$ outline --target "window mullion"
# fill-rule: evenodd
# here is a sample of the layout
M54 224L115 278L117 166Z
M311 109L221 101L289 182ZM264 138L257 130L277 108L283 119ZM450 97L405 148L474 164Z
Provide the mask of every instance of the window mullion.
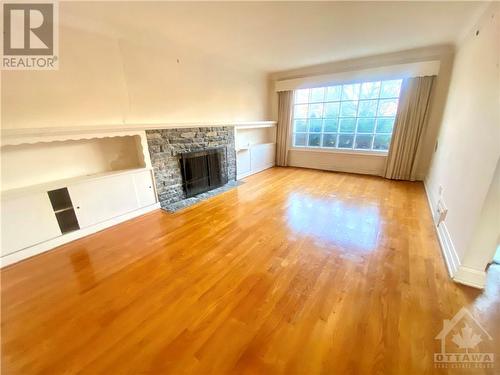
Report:
M380 103L380 95L382 84L382 80L379 88L379 92L377 98L377 106L375 116L375 125L373 131L373 136L370 150L373 150L374 140L377 133L376 132L376 131L378 127L378 114Z
M385 116L379 117L381 94L384 81L379 81L377 95L364 99L369 101L376 100L376 110L373 117L375 123L371 133L359 133L361 89L364 82L359 83L359 94L356 101L356 107L354 117L341 117L342 104L354 99L349 96L345 90L350 90L352 87L343 87L355 84L345 84L309 89L301 91L294 90L293 97L294 103L292 117L292 144L295 146L296 137L298 136L298 147L304 147L324 148L323 145L328 139L328 148L341 149L349 150L350 148L340 147L340 135L344 135L344 145L350 134L353 138L350 150L356 150L356 140L359 134L362 138L371 134L371 140L366 149L374 151L375 141L375 136L381 136L380 142L384 142L386 136L391 137L393 133L377 133L380 118L385 119ZM326 109L325 106L329 103L338 103L337 116L326 119L325 114ZM337 126L335 132L330 132L326 133L326 121L336 121ZM345 126L349 129L355 120L354 128L351 135L348 131L342 134L340 128L341 120L345 120ZM314 109L317 113L319 108L311 107L313 105L322 105L322 112L319 117L311 117L311 109ZM400 96L383 98L385 100L395 100L399 101ZM296 119L295 113L301 114L306 114L305 118ZM302 129L304 125L302 121L305 121L306 128L300 132L295 127L296 125ZM388 121L384 120L382 126L387 128ZM389 86L387 93L391 92L393 86ZM332 89L333 96L329 97L330 88ZM313 137L314 142L310 144L310 137ZM320 127L320 132L315 131L317 127ZM303 139L305 136L305 143L301 146ZM363 149L365 149L366 143L363 141ZM334 144L331 143L334 134ZM311 127L314 123L314 132ZM322 98L317 94L322 93Z
M358 102L356 110L356 124L355 126L353 140L352 149L355 149L355 144L357 136L357 132L359 119L359 103L360 101L358 96Z

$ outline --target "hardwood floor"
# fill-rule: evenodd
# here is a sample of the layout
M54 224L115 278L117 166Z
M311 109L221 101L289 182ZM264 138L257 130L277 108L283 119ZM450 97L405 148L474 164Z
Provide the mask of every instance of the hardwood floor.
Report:
M443 319L450 319L464 305L475 315L495 341L481 341L483 351L495 352L499 359L500 317L500 271L491 266L487 290L480 291L453 283L448 277L433 227L422 183L390 181L375 177L288 168L274 168L248 178L237 188L175 214L156 211L1 270L2 322L2 374L245 374L391 374L470 373L463 370L434 369L433 354L441 348L435 337L442 328ZM481 369L479 373L494 373L495 369Z

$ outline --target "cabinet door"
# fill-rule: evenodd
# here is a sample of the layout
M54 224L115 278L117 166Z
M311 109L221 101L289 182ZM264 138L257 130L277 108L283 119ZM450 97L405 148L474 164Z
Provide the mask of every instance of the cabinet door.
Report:
M275 149L274 144L262 144L258 145L252 146L251 151L251 167L253 172L259 171L268 168L274 164L274 157Z
M239 175L243 175L250 172L251 168L250 161L250 150L239 150L237 153L237 174Z
M46 192L40 192L19 197L2 199L1 206L1 232L2 238L1 255L3 256L56 237L62 235L48 196Z
M276 151L275 144L265 144L267 145L263 145L263 161L266 167L273 166L275 163L275 155Z
M122 174L124 175L113 176L82 182L68 187L75 211L81 228L89 226L129 212L139 208L137 201L133 178L131 174Z
M143 171L145 172L135 173L133 176L136 193L137 200L140 207L145 207L156 203L156 194L153 185L153 181L151 171Z

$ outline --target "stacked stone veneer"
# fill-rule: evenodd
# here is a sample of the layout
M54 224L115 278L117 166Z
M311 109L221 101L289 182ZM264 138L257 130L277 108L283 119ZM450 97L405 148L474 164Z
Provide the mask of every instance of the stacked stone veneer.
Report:
M168 205L182 200L186 198L182 185L182 177L180 163L180 153L194 151L224 146L226 149L226 158L225 162L228 181L236 180L236 158L234 128L226 126L221 127L182 128L170 129L147 130L146 133L149 151L155 176L159 201L164 208Z

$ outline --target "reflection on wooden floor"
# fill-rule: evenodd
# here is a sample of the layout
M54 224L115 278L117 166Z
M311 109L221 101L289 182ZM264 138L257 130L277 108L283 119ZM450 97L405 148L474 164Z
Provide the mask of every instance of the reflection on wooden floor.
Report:
M468 308L496 341L479 343L483 350L499 354L500 304L500 273L495 265L490 268L488 287L483 292L453 283L448 277L432 224L422 184L390 181L374 177L288 168L274 168L248 178L239 187L175 214L156 211L2 270L2 369L5 374L223 374L427 374L448 372L434 369L433 353L439 350L439 342L435 339L445 319L450 319L462 306Z

